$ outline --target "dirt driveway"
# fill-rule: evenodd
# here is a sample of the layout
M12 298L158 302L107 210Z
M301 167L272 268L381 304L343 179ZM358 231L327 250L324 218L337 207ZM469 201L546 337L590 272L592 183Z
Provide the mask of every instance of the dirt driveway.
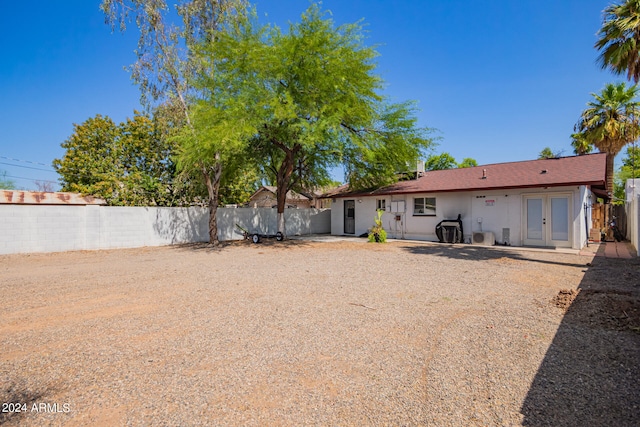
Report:
M379 246L356 241L328 243L296 242L259 244L235 243L216 251L200 246L0 256L0 425L19 425L431 425L435 426L540 425L640 425L640 265L637 258L627 261L545 252L504 251L477 247L395 242ZM553 299L559 294L572 297L578 296L567 310L567 298Z

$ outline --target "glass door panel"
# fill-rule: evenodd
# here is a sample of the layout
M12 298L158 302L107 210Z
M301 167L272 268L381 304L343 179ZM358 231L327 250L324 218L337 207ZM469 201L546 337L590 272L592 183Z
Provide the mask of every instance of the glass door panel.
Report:
M539 240L542 244L544 239L543 226L543 202L542 198L528 198L526 201L527 216L526 227L526 240Z
M569 241L569 214L568 197L555 198L555 197L551 199L551 240L567 242Z

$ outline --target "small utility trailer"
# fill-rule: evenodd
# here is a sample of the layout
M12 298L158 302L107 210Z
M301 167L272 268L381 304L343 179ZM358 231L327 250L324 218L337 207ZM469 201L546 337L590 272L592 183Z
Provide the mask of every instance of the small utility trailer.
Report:
M249 230L244 228L236 223L236 227L241 231L238 232L242 233L244 240L251 240L255 244L259 243L261 238L274 238L278 241L282 241L284 237L282 233L278 232L274 235L263 234L256 232L249 232Z

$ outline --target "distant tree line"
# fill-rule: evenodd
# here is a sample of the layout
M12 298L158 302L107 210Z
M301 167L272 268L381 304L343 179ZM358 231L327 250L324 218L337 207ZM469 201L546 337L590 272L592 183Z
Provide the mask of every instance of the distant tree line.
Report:
M446 152L439 154L433 154L429 155L425 161L425 170L442 170L460 168L464 168L478 166L478 164L476 160L472 158L464 158L459 164L452 155Z

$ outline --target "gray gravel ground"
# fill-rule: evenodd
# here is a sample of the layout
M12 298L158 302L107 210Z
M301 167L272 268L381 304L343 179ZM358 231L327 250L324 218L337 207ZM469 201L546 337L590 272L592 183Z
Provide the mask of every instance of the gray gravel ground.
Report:
M234 243L218 250L195 246L0 256L0 403L22 403L27 412L0 412L0 425L130 425L177 426L422 425L437 426L640 425L640 334L635 323L640 277L638 259L611 266L611 260L551 252L535 252L403 242L374 245L355 240L351 242ZM582 290L566 313L551 302L562 288ZM611 309L599 299L604 294L625 300Z

